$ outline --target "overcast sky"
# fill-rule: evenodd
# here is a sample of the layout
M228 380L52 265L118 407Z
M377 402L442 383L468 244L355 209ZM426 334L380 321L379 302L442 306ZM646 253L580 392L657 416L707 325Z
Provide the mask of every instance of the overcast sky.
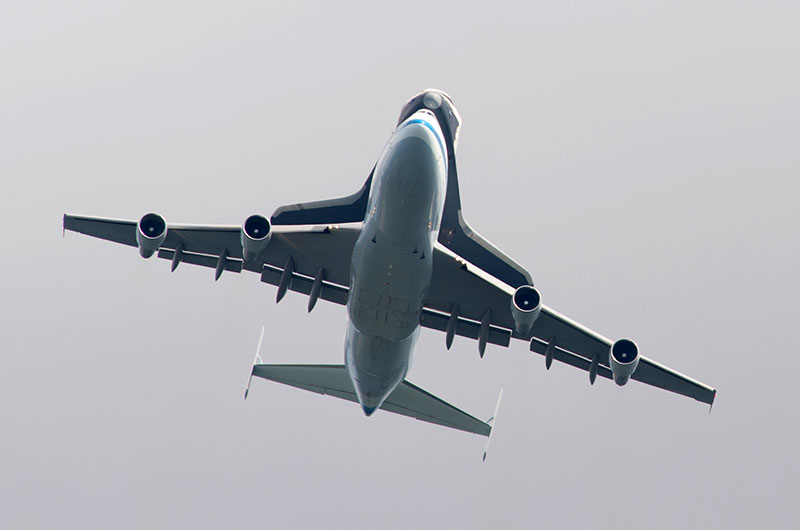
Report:
M800 43L797 2L575 2L537 1L528 3L346 2L230 2L202 6L195 2L6 2L0 10L0 208L5 244L0 269L0 528L494 528L796 528L799 523L798 322L800 115ZM305 297L292 292L276 307L274 289L252 274L226 274L215 284L212 271L183 265L172 275L165 260L141 260L136 250L60 230L63 212L135 219L152 210L174 223L239 223L252 213L268 214L283 204L350 194L362 185L408 98L428 86L450 93L463 118L458 156L463 213L474 228L529 269L547 304L609 337L636 339L644 355L720 389L713 412L698 402L633 382L622 389L603 379L591 388L586 373L561 364L546 372L543 359L518 342L507 349L491 345L479 360L476 342L461 338L446 352L443 334L423 329L409 380L482 417L490 416L500 387L505 394L488 460L482 464L483 438L380 412L368 419L352 404L257 380L246 403L241 399L261 326L267 329L262 355L267 362L343 362L344 308L323 303L307 315Z

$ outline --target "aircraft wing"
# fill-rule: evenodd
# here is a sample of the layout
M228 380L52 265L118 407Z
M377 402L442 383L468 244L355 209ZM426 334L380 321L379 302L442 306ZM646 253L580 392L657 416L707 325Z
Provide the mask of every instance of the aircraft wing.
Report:
M319 298L344 305L348 295L350 256L361 229L335 226L307 227L273 225L272 239L255 261L243 260L239 225L168 225L166 238L157 253L158 257L172 261L173 271L181 262L215 269L217 279L223 271L239 273L243 270L259 273L263 282L279 286L286 275L288 289L308 295L312 292L314 280L322 268L323 276ZM593 355L598 357L597 375L610 379L611 373L608 363L608 352L613 341L545 306L530 332L523 336L515 333L510 304L513 289L438 244L434 253L433 279L421 320L422 326L443 331L447 329L454 303L459 307L455 334L478 340L487 308L490 312L487 342L508 347L511 337L530 342L531 351L545 355L547 344L553 342L553 359L589 371ZM712 404L717 391L643 356L632 379ZM136 221L71 215L67 214L62 222L65 229L136 248ZM290 256L292 266L286 271Z
M316 275L323 269L323 279L319 298L341 304L346 304L349 281L350 257L360 229L356 228L331 226L319 227L295 227L273 226L271 241L255 261L244 261L240 237L241 226L168 225L166 238L157 253L159 258L171 260L174 268L183 263L208 267L220 273L224 271L239 273L243 270L259 273L263 282L279 286L290 257L292 263L289 273L288 289L310 295ZM79 216L66 214L63 221L64 229L123 244L136 247L136 221Z
M238 273L244 270L259 273L263 282L279 286L289 257L293 260L291 280L288 284L288 290L310 295L316 274L321 266L324 270L324 278L319 298L343 305L347 302L352 249L361 229L335 226L305 227L272 225L273 236L266 248L255 261L244 261L240 239L240 225L168 225L166 238L157 254L159 258L170 260L175 268L180 262ZM66 214L63 220L64 229L133 247L137 246L135 234L137 221L72 215ZM448 320L438 312L424 309L420 325L444 331ZM455 334L475 339L479 336L480 325L462 318ZM508 346L510 334L506 330L492 326L487 342ZM174 258L180 246L179 259Z
M445 330L450 316L455 308L458 315L458 328L470 324L477 329L489 310L490 333L488 342L507 346L512 338L529 341L530 350L545 356L548 344L553 344L553 359L587 371L591 370L591 359L597 355L597 375L607 379L612 379L608 356L613 341L546 306L542 310L530 331L524 335L516 334L511 308L513 289L442 246L437 244L434 254L434 271L429 294L425 304L430 313L434 313L437 321L436 329ZM713 404L717 390L641 355L639 364L631 379L689 397L707 404ZM492 334L503 338L503 340L492 340Z

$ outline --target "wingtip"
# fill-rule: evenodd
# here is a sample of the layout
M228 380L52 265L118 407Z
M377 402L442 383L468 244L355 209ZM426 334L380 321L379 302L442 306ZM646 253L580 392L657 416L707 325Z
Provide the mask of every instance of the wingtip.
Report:
M494 413L490 419L486 422L489 427L489 433L487 436L487 441L484 449L482 462L486 460L486 459L491 442L495 424L499 411L500 405L502 400L504 389L501 388L498 396L495 408Z
M246 400L248 396L254 373L257 364L264 364L260 356L260 351L262 344L265 331L265 327L263 325L262 328L256 352L246 386L244 394L244 399Z

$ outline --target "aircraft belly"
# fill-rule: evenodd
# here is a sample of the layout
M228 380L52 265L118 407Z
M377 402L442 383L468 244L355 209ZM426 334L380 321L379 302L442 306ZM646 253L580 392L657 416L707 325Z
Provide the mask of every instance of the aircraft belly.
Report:
M349 320L345 350L346 365L364 411L370 415L405 378L419 332L422 309L428 292L432 275L432 253L440 222L446 182L446 169L441 145L429 126L417 122L398 129L376 165L371 193L363 228L352 252L350 292L347 305Z
M380 336L362 333L351 323L348 327L345 350L345 363L357 394L359 401L367 414L377 409L394 389L404 380L410 365L411 355L419 333L419 327L406 339L399 341L390 340Z
M375 184L370 201L370 207L361 236L354 247L351 268L352 281L348 306L351 322L363 333L380 336L392 340L402 340L409 336L419 325L423 303L427 295L432 274L432 248L437 235L444 194L445 170L441 157L437 157L436 139L425 126L415 126L403 129L387 148L375 168Z
M417 307L419 301L371 290L362 287L354 295L352 320L358 323L358 328L376 335L395 340L401 340L411 334L419 323L420 311Z

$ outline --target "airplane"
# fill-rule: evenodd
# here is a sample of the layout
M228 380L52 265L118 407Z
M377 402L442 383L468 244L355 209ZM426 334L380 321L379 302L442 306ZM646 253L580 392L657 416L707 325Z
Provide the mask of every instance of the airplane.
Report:
M150 212L136 221L64 214L63 229L135 247L144 259L154 255L170 261L173 272L182 262L214 269L215 281L225 272L251 271L259 274L262 282L277 286L277 303L291 290L308 296L309 313L320 299L346 306L348 318L343 365L264 364L259 355L263 330L245 394L245 399L253 376L359 403L367 417L380 409L490 438L497 410L490 420L481 420L405 380L421 327L442 331L449 350L456 335L477 341L478 354L483 357L488 343L508 348L513 338L528 343L529 350L543 356L548 371L554 359L587 372L591 385L599 376L623 386L631 379L713 405L717 390L641 355L635 342L626 338L611 340L543 304L529 272L474 231L462 215L456 160L461 118L449 95L430 88L414 96L403 107L395 129L361 189L347 197L281 206L268 218L256 213L237 226L171 225L161 216Z

